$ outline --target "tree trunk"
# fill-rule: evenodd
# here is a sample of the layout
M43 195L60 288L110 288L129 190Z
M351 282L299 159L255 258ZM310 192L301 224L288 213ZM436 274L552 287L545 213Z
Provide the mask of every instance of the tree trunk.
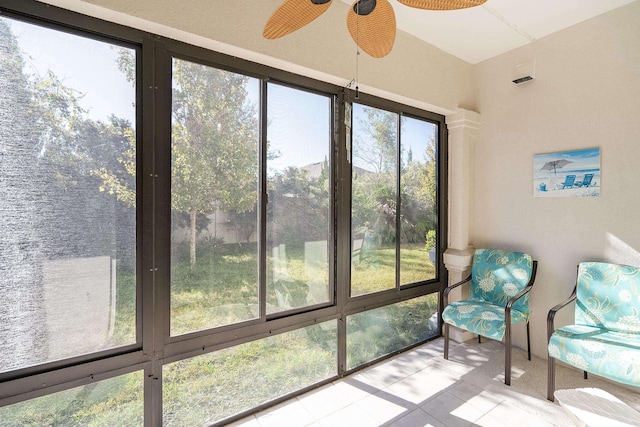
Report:
M196 239L197 233L196 228L197 212L195 209L190 212L190 264L192 268L196 265Z

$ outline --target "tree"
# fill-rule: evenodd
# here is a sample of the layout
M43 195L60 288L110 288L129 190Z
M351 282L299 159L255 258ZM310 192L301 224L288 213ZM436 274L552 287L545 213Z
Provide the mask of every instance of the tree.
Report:
M94 130L86 129L84 133L95 133L95 141L102 141L102 143L93 145L94 149L92 155L96 162L94 168L90 171L91 175L99 177L102 181L99 187L100 191L113 195L127 206L135 208L136 200L135 182L136 170L136 141L135 132L130 123L126 120L111 116L108 124L99 123L94 125ZM107 147L107 152L95 149L101 147ZM112 143L104 143L108 140Z
M225 210L240 214L253 210L256 202L258 129L254 106L248 104L246 87L249 77L182 60L173 60L172 154L172 209L189 215L190 264L196 265L196 250L199 216L212 214L217 210ZM126 172L102 169L95 172L103 179L103 189L130 203L134 203L130 183L125 182L126 174L135 175L135 149L132 138L131 145L123 154L120 160ZM131 82L135 82L135 59L131 51L121 50L118 62L119 67Z
M403 167L401 183L401 198L402 202L401 217L402 225L401 229L402 241L410 243L424 242L427 230L436 228L435 200L436 192L436 172L435 143L432 137L427 145L421 160L408 160Z
M353 152L354 161L352 166L360 172L355 174L352 185L352 221L354 234L362 235L373 232L379 244L384 243L392 243L395 239L395 221L397 209L397 192L396 188L397 176L397 159L396 155L398 143L397 134L398 118L397 114L374 108L364 107L364 116L358 117L359 125L359 130L354 137Z
M400 236L395 236L398 199L396 185L398 177L397 163L398 137L398 114L364 106L361 114L357 114L358 128L354 136L353 156L354 160L354 176L352 184L352 221L354 234L362 235L367 232L375 234L380 243L393 243L397 237L408 243L424 242L426 231L435 227L436 178L435 140L431 139L423 153L414 153L410 146L406 153L402 147L400 179L400 198L401 204L400 215Z
M362 132L357 134L354 142L353 151L353 155L355 162L360 166L370 171L378 174L385 173L395 173L396 167L397 131L397 115L380 109L365 107L364 110L366 117L360 117L358 118Z
M173 116L172 137L172 208L190 213L190 262L193 267L196 262L197 215L213 213L217 209L234 211L238 213L252 210L256 202L257 174L257 121L253 106L248 105L246 85L249 77L181 60L174 60Z

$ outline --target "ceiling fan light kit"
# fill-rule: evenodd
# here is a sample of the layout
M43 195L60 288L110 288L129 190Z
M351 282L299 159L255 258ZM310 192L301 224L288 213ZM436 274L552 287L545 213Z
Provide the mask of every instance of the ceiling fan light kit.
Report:
M395 14L389 0L356 0L349 10L347 17L347 27L351 36L359 47L372 57L379 58L386 56L391 50L395 41L396 27ZM331 4L333 0L285 0L271 16L264 27L263 36L268 39L276 39L289 34L307 25L325 12ZM454 10L478 6L486 2L488 0L397 0L402 4L410 7L428 10Z

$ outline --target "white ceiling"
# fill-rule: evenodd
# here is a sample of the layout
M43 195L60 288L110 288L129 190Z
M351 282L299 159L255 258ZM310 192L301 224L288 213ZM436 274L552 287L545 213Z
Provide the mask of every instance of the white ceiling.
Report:
M637 0L489 0L481 6L462 10L450 11L428 11L408 7L394 0L390 0L395 10L398 29L409 33L465 61L474 64L529 43L535 40L606 12ZM350 5L354 0L341 0Z

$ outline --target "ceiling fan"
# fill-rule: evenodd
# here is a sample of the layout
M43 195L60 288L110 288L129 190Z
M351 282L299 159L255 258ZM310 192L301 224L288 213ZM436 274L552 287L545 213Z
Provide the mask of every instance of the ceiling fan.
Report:
M347 27L352 38L361 49L372 57L379 58L386 56L391 50L395 41L396 29L396 22L393 8L389 0L355 0L347 15ZM332 0L285 0L271 16L264 27L263 36L268 39L276 39L289 34L303 27L313 21L327 10L331 4ZM481 5L488 0L398 0L398 2L410 7L429 10L449 10L462 9Z

